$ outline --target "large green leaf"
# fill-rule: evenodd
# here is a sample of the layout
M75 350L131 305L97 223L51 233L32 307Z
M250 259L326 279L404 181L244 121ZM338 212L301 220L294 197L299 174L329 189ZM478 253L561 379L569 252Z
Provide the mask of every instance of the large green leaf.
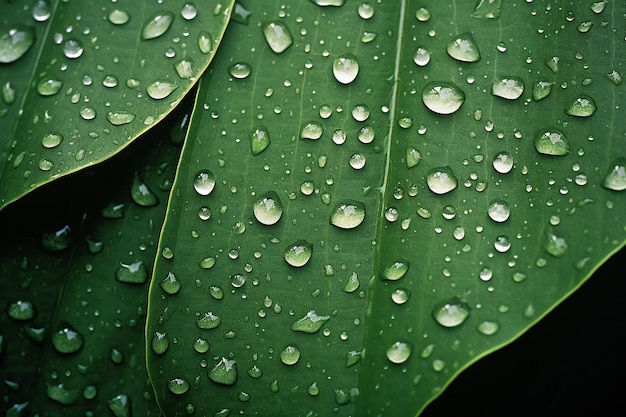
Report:
M265 415L416 415L467 366L518 337L582 284L626 240L623 125L618 113L625 103L621 79L624 51L616 35L624 25L618 5L605 2L557 7L542 3L385 1L324 8L308 1L286 3L249 1L249 25L231 25L223 46L201 86L161 237L160 249L150 293L146 340L169 340L168 349L148 349L148 368L159 403L166 415L243 413ZM463 91L464 101L454 97L422 98L426 92L448 94L452 85ZM357 59L360 67L354 80L348 68ZM294 41L278 42L266 33L281 39L288 32ZM283 215L267 210L280 201ZM181 286L170 292L167 284L174 280ZM358 216L361 206L366 210L362 224ZM589 117L591 101L598 107Z
M40 185L109 158L162 119L178 104L208 66L220 42L231 12L233 0L217 0L197 6L183 0L144 3L139 7L133 2L125 0L104 5L96 1L79 1L43 0L24 3L5 0L0 5L0 78L2 85L3 101L0 105L0 129L4 132L0 144L0 209Z

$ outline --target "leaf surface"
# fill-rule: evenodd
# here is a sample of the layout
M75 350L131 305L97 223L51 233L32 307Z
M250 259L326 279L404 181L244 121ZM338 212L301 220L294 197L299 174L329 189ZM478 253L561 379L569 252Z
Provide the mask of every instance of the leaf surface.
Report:
M191 404L196 413L226 415L230 412L301 415L416 415L467 366L518 337L585 281L608 256L624 245L626 197L623 190L624 125L618 114L625 98L616 74L621 74L624 50L614 34L623 22L614 4L572 6L569 10L530 3L399 2L323 7L304 1L296 3L249 3L250 23L231 25L222 48L202 82L169 205L160 245L169 256L157 259L150 294L146 336L167 335L169 349L156 353L148 346L148 369L160 406L167 416L184 415ZM282 50L264 36L264 27L276 36L278 26L292 34L293 42ZM176 293L166 292L161 284L173 275L181 286ZM462 93L463 98L431 96L440 93ZM596 112L583 117L592 98Z
M102 5L95 1L64 2L43 0L27 4L4 2L1 7L0 76L4 101L0 105L0 127L4 133L0 145L0 209L35 188L52 180L105 160L131 143L134 139L164 118L180 101L195 83L214 55L229 18L233 2L229 0L207 2L200 8L191 3L180 0L137 5L133 2L123 1Z

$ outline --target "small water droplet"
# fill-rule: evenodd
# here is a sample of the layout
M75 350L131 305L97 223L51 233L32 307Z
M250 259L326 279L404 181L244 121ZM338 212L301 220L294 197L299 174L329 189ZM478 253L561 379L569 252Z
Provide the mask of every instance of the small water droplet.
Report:
M20 58L31 48L35 41L35 31L33 28L19 25L5 31L0 34L0 63L9 63L17 61Z
M581 33L586 33L590 31L593 25L593 21L583 21L577 26L577 30Z
M83 346L84 340L83 336L76 330L68 324L64 325L58 330L52 334L52 341L53 345L58 352L65 354L76 352Z
M358 104L353 108L352 112L352 116L356 121L361 122L362 122L368 119L370 115L370 111L368 106L365 104Z
M193 342L193 347L195 351L202 354L208 352L210 348L209 342L206 340L202 338L198 338Z
M63 136L59 133L47 133L42 139L42 146L43 146L48 149L54 148L60 144L63 140Z
M279 54L283 52L293 44L293 37L290 30L283 22L277 21L269 21L263 23L262 28L265 39L272 51Z
M173 65L180 79L194 79L195 75L196 75L193 69L193 60L189 59L190 58L186 58L178 61Z
M216 315L212 312L207 312L200 318L196 322L196 326L201 329L207 330L216 328L220 326L222 322L222 318L220 316Z
M559 64L560 58L557 56L553 56L545 61L546 66L555 74L557 74L559 70Z
M81 116L84 120L93 120L96 116L97 114L94 108L86 106L86 107L81 108L80 112L79 112Z
M301 130L301 135L300 135L302 139L316 140L320 138L323 133L323 129L322 125L313 121L311 121L304 124Z
M569 152L569 142L564 133L557 129L540 130L536 135L534 141L534 145L537 151L540 153L548 155L559 156L567 155Z
M506 252L510 249L511 245L511 242L509 238L505 235L501 235L496 238L496 239L494 243L494 247L498 252L502 253Z
M129 264L120 263L115 273L116 280L120 282L138 284L142 284L146 281L148 277L148 273L147 269L145 265L142 261L137 261Z
M477 0L474 10L471 14L471 17L482 19L497 19L500 15L502 4L502 0Z
M465 95L463 91L454 84L449 82L432 82L426 85L422 93L422 99L425 106L432 111L438 114L451 114L457 111L465 101Z
M36 312L32 302L20 300L10 304L8 310L8 314L12 319L21 321L25 321L34 318Z
M426 49L422 47L419 47L416 51L413 56L413 60L415 64L421 67L425 66L426 65L430 62L431 57L431 53Z
M457 36L448 43L447 50L448 55L454 59L463 62L478 62L481 57L478 47L470 31Z
M200 195L205 196L210 194L214 190L215 184L215 178L212 172L206 169L204 170L200 170L195 176L193 182L193 186L196 192Z
M410 296L410 291L404 288L398 288L393 291L391 295L392 301L396 304L401 305L405 303L409 300Z
M127 111L109 111L106 116L107 119L112 125L117 126L126 124L130 123L135 120L136 116L135 114Z
M622 76L618 71L614 70L609 73L607 73L607 78L615 85L621 85L623 81L622 78Z
M575 98L565 111L568 115L572 116L581 117L588 117L592 115L596 110L596 104L594 99L586 95L582 95Z
M251 133L250 137L251 151L253 155L257 155L267 149L271 142L269 133L267 129L262 126L257 126Z
M343 84L349 84L353 82L356 78L358 74L359 70L359 62L356 56L352 54L348 53L336 58L333 62L333 72L335 79L339 82Z
M431 16L431 15L428 9L424 7L420 7L416 12L416 19L421 22L425 22L429 20Z
M427 175L427 183L428 187L433 193L438 194L445 194L454 190L458 186L458 181L452 170L449 166L435 168L429 171Z
M466 320L470 313L470 308L464 301L457 298L453 298L437 305L433 310L433 317L441 326L450 328L451 327L456 327L460 325Z
M418 164L421 160L421 153L416 149L410 147L406 149L406 164L407 168L412 168Z
M186 20L193 20L197 15L198 11L196 6L192 3L185 3L182 8L181 11L181 16Z
M174 13L167 11L158 11L153 15L144 23L141 34L142 39L146 40L153 39L159 37L165 33L170 27L172 23L174 18Z
M135 174L132 185L130 190L131 196L134 202L139 205L143 207L149 207L156 206L159 201L155 194L151 191L147 185L141 180L137 174Z
M78 58L82 55L84 51L81 43L77 40L73 39L69 39L64 43L63 50L64 54L67 58L74 59Z
M160 282L160 286L163 291L168 294L171 295L178 293L181 287L181 283L172 272L168 272L165 278Z
M176 395L181 395L185 393L189 390L190 386L189 382L183 378L175 378L168 381L167 386L170 392Z
M290 265L294 267L301 267L307 264L310 259L312 255L313 249L313 245L305 240L298 240L285 248L284 253L284 258L286 262Z
M312 334L317 332L324 324L330 320L330 316L322 316L317 314L314 310L310 310L301 318L295 322L291 326L291 330L301 332Z
M158 100L168 97L172 92L178 88L178 85L172 82L166 81L156 81L146 86L146 91L151 98Z
M112 24L117 25L122 25L126 23L130 20L130 15L125 11L117 9L113 9L108 15L108 19Z
M350 157L349 162L350 165L353 169L358 170L363 169L366 163L366 158L363 154L359 153L355 153Z
M51 399L63 405L72 405L76 403L80 395L80 389L68 389L62 383L57 385L47 385L46 395Z
M233 385L236 383L238 376L237 366L235 360L230 360L226 358L222 357L212 369L208 373L208 377L213 381L219 384L226 385Z
M555 83L544 80L540 80L535 82L533 86L532 96L534 101L539 101L545 98L551 93L552 87Z
M48 79L40 81L37 85L37 90L40 95L45 96L51 96L57 94L61 90L63 86L63 82L59 80L53 79Z
M249 64L245 63L235 63L228 67L228 73L234 78L239 79L243 79L247 78L250 74L253 68Z
M490 202L488 209L488 216L494 221L500 223L505 222L510 216L510 209L507 203L502 200L497 199Z
M40 22L44 22L48 20L51 14L51 8L49 2L46 0L37 0L33 7L32 11L32 15L34 20Z
M371 19L374 15L374 7L372 4L368 3L362 3L358 6L357 11L359 15L362 19L367 20Z
M165 353L169 347L170 343L166 333L154 332L151 342L151 348L154 353L158 355L161 355Z
M492 95L503 98L509 100L515 100L519 98L523 93L524 89L524 84L522 80L518 77L513 76L497 77L492 86Z
M403 363L407 361L411 355L412 351L412 345L407 342L397 341L387 348L386 353L387 357L390 362L397 364Z
M300 351L297 346L293 345L288 345L281 351L280 356L281 361L286 365L293 365L297 363L301 355Z
M547 233L546 251L551 255L555 257L560 257L564 255L567 251L568 247L566 240L562 237L558 236L549 230Z
M254 204L253 211L255 217L261 224L268 225L276 224L280 219L283 213L283 208L282 203L278 195L273 190L261 196Z
M477 327L478 331L484 335L492 335L496 333L499 327L497 323L492 321L482 321Z
M212 48L212 39L211 35L207 32L201 31L198 35L198 46L200 50L203 54L207 54L211 52Z
M358 227L364 220L366 215L365 206L362 202L351 200L347 200L335 206L331 212L330 219L329 218L330 224L342 229L352 229Z
M602 185L604 188L616 191L621 191L626 190L626 158L622 157L619 157L612 162L608 171L602 183Z
M494 158L492 164L496 171L503 174L508 173L512 170L514 163L513 157L506 151L502 151L497 154Z
M401 259L398 259L384 269L382 273L382 280L396 281L404 277L408 271L410 266L409 262Z
M373 41L377 38L378 34L379 33L369 31L365 31L361 34L360 39L360 41L363 43L369 43Z

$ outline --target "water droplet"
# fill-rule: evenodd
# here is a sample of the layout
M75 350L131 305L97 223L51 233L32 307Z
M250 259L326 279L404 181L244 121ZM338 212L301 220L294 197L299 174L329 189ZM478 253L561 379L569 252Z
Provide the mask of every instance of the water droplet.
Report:
M207 330L214 329L220 326L222 322L222 318L216 315L211 312L207 312L200 318L196 322L196 326L201 329Z
M108 19L112 24L117 25L122 25L126 23L130 20L130 15L125 11L117 9L113 9L110 13L109 12Z
M586 33L590 31L593 25L593 21L583 21L585 22L581 22L577 27L577 30L581 33Z
M227 359L223 357L217 363L208 373L208 377L213 381L219 384L226 385L233 385L236 383L238 376L236 361Z
M131 407L130 400L128 396L124 394L120 394L108 400L107 404L109 408L112 412L115 417L130 417L132 413L131 412Z
M288 27L283 22L278 21L263 22L262 28L265 39L272 51L276 53L281 53L291 46L293 42L293 37Z
M31 48L35 40L35 32L33 28L19 25L9 29L1 34L0 35L0 63L9 63L17 61L20 58Z
M169 347L170 343L166 333L155 332L152 338L151 343L151 348L154 353L158 355L161 355L165 353Z
M317 396L319 393L319 388L316 382L313 382L307 389L307 393L312 396Z
M211 52L212 46L212 38L210 34L206 32L203 31L198 34L198 46L200 50L203 54L207 54Z
M147 269L145 265L142 261L136 261L136 262L129 264L120 263L116 271L115 276L119 282L139 284L145 283L148 277L148 273Z
M338 7L342 6L345 2L345 0L310 0L316 5L324 7L329 6L334 6Z
M288 345L282 350L280 354L280 358L283 363L287 365L293 365L297 363L300 358L301 354L297 346L293 345Z
M253 68L249 64L245 63L235 63L228 67L228 73L234 78L239 79L243 79L247 78L250 74Z
M552 232L548 230L547 234L546 251L551 255L555 257L561 257L566 253L568 246L564 238L556 235Z
M539 153L556 156L562 156L569 153L569 143L567 138L564 133L556 129L540 130L536 135L534 141L534 146Z
M566 110L566 114L571 116L582 117L588 117L592 115L596 110L596 104L593 98L583 95L582 96L576 97Z
M607 173L602 183L603 187L611 190L620 191L626 190L626 158L622 157L619 157L612 162L610 168Z
M36 310L31 302L19 300L18 302L11 303L8 309L8 314L12 319L22 321L29 320L34 318Z
M411 355L412 351L412 346L410 343L406 342L397 341L387 348L386 353L387 357L390 362L397 364L403 363L407 361Z
M253 155L257 155L267 149L271 142L268 130L264 127L260 126L254 129L250 135L251 151Z
M524 88L524 84L522 80L518 77L512 76L508 76L504 77L497 77L492 86L492 95L506 99L510 100L514 100L519 98L523 94Z
M375 132L373 127L371 126L364 126L359 129L359 131L357 137L360 143L368 144L371 143L375 138ZM345 135L344 137L344 142L345 140Z
M465 101L465 95L463 91L454 84L449 82L432 82L426 85L422 93L422 99L425 106L432 111L438 114L451 114L457 111Z
M206 340L201 338L197 338L193 343L193 347L195 351L202 354L208 352L210 348L209 342Z
M623 81L622 78L622 76L618 71L614 70L609 73L607 73L607 78L615 85L621 85Z
M235 2L233 11L231 17L232 20L241 24L247 25L252 14L252 12L247 9L239 2Z
M409 262L401 259L399 259L394 262L385 268L382 273L382 280L396 281L404 277L408 271L410 266Z
M514 163L513 157L506 151L502 151L497 154L494 158L492 164L496 171L503 174L508 173L512 170Z
M372 18L374 14L374 6L369 3L362 3L358 6L357 11L359 15L362 19L367 20Z
M483 334L486 335L492 335L496 333L498 329L498 325L496 322L490 321L482 321L477 327L478 331Z
M244 275L240 274L235 274L230 276L230 282L232 287L235 288L240 288L244 286L246 282L246 278Z
M335 226L342 229L352 229L357 227L364 221L366 214L365 209L365 205L361 202L353 200L347 200L335 206L331 212L330 219L330 223Z
M317 332L324 324L330 320L330 316L322 316L317 314L314 310L310 310L301 318L295 322L291 326L291 330L301 332L308 333L312 334Z
M185 393L189 390L190 386L189 382L183 378L175 378L167 382L167 386L170 392L177 395L181 395Z
M360 284L357 273L353 272L349 277L345 285L342 290L343 291L347 293L351 293L355 291L359 288Z
M480 53L477 45L470 31L457 36L448 43L447 48L447 52L450 57L462 62L478 62L480 59Z
M365 104L358 104L353 108L352 112L352 116L356 121L361 122L362 122L368 119L370 115L370 111L368 106Z
M151 191L145 183L139 179L139 175L135 174L132 185L130 190L131 196L134 202L139 205L143 207L149 207L156 206L159 201L155 194Z
M363 43L369 43L373 41L377 38L378 34L375 32L368 31L364 31L361 35L360 40Z
M444 166L446 167L441 167L430 170L427 176L427 183L428 187L433 193L438 194L444 194L450 192L456 188L458 184L458 181L452 170L449 166Z
M430 52L426 49L421 47L419 47L413 56L413 60L415 64L421 67L425 66L426 65L430 62L431 56Z
M186 58L178 61L173 65L180 79L194 79L195 75L196 75L193 69L193 60L189 59L190 58Z
M64 54L67 58L74 59L78 58L82 55L84 51L81 43L77 40L73 39L69 39L64 43L63 50Z
M135 120L136 116L135 114L127 111L109 111L106 116L107 119L112 125L117 126L126 124L130 123Z
M343 84L349 84L353 82L356 78L358 74L359 70L359 62L356 56L352 54L348 53L335 59L333 63L333 72L335 79L339 82Z
M172 92L178 88L178 85L172 82L166 81L155 81L147 86L146 91L151 98L158 100L168 97Z
M81 117L85 120L93 120L96 116L97 114L94 108L86 106L86 107L81 108L80 113Z
M494 243L494 247L498 252L502 253L506 252L510 249L511 245L511 241L508 237L504 235L499 235L496 239Z
M45 148L49 149L54 148L60 144L63 140L63 136L59 133L47 133L42 139L42 144Z
M363 169L366 163L366 158L363 154L359 153L355 153L350 157L349 162L350 165L353 169L358 170Z
M53 345L58 352L65 354L76 352L83 346L84 340L83 336L68 324L66 324L54 333L52 335L52 341Z
M407 168L411 168L417 165L421 160L421 154L417 149L413 148L407 148L406 151L406 164Z
M551 93L552 87L555 83L544 80L538 80L533 86L532 96L534 101L539 101L545 98Z
M560 58L557 56L553 56L545 61L546 66L555 74L557 74L559 70L559 64Z
M471 14L471 17L482 19L497 19L500 15L502 4L502 0L477 0L474 10Z
M63 86L63 82L59 80L51 79L41 80L37 85L37 90L40 95L45 96L51 96L57 94L61 90Z
M181 283L172 272L168 272L165 278L160 282L160 286L163 291L168 294L171 295L178 293L181 287Z
M186 20L193 20L197 15L198 11L196 7L193 3L185 3L182 8L181 11L181 16Z
M453 298L439 304L433 309L433 317L442 327L456 327L462 324L466 320L470 313L470 308L465 302L457 298Z
M602 12L605 8L608 2L607 0L602 0L604 1L599 1L595 2L590 5L590 9L595 13L597 14L602 13Z
M410 291L404 288L397 288L392 292L391 297L393 302L399 305L401 305L405 303L409 300L410 296Z
M505 201L496 199L490 202L488 209L488 216L494 221L500 223L505 222L510 216L510 209L508 205Z
M285 248L284 253L284 258L286 262L290 265L294 267L301 267L307 264L310 259L312 255L313 249L313 245L309 243L305 240L298 240Z
M253 378L256 379L260 378L263 374L262 370L256 365L252 365L254 366L247 371L248 375Z
M201 170L194 176L193 186L196 192L200 195L205 196L210 194L213 190L215 186L215 178L212 172L208 170Z
M66 405L72 405L76 403L80 395L80 389L66 389L63 383L56 385L47 385L46 395L51 399L61 404Z
M345 132L341 129L336 129L333 133L332 139L335 144L340 145L346 142L346 136Z
M172 23L174 18L174 14L168 11L159 11L153 15L144 23L141 34L142 39L146 40L153 39L159 37L165 33L170 27Z
M421 22L425 22L429 20L431 16L431 15L428 9L424 7L420 8L416 11L416 19Z
M321 137L323 133L323 129L322 125L313 121L311 121L304 124L301 130L301 139L317 140Z
M261 224L268 225L276 224L280 219L283 213L283 207L278 195L273 190L261 196L254 204L253 211L255 217Z
M37 0L32 10L32 15L34 20L40 22L44 22L48 20L51 14L51 9L50 5L47 0Z

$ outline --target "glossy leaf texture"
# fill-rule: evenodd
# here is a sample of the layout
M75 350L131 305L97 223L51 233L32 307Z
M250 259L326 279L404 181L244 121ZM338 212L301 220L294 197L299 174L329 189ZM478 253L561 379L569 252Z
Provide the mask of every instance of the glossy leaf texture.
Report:
M111 157L165 117L183 98L207 67L220 42L232 9L233 0L217 0L199 5L185 1L152 2L138 7L131 1L115 2L40 0L26 4L5 2L1 5L0 36L0 76L3 99L0 103L0 128L4 132L0 145L0 209L43 184Z
M121 154L101 165L87 169L82 175L69 176L30 194L2 212L0 223L8 238L2 241L0 255L0 282L4 290L1 299L3 310L0 320L0 335L2 350L3 408L9 416L34 415L55 417L65 415L159 416L160 412L154 398L145 367L144 330L147 302L146 294L168 195L180 151L180 122L186 118L177 109L160 124L162 130L142 137Z
M469 364L517 338L580 286L606 258L623 246L626 237L624 179L624 125L618 114L625 102L621 79L624 48L616 34L624 25L618 5L603 2L556 7L532 2L384 2L321 6L315 1L246 3L248 23L233 23L209 72L203 78L169 204L150 290L146 340L170 342L147 346L148 370L161 408L167 416L185 415L190 410L203 415L253 414L266 415L287 409L290 415L417 415Z

